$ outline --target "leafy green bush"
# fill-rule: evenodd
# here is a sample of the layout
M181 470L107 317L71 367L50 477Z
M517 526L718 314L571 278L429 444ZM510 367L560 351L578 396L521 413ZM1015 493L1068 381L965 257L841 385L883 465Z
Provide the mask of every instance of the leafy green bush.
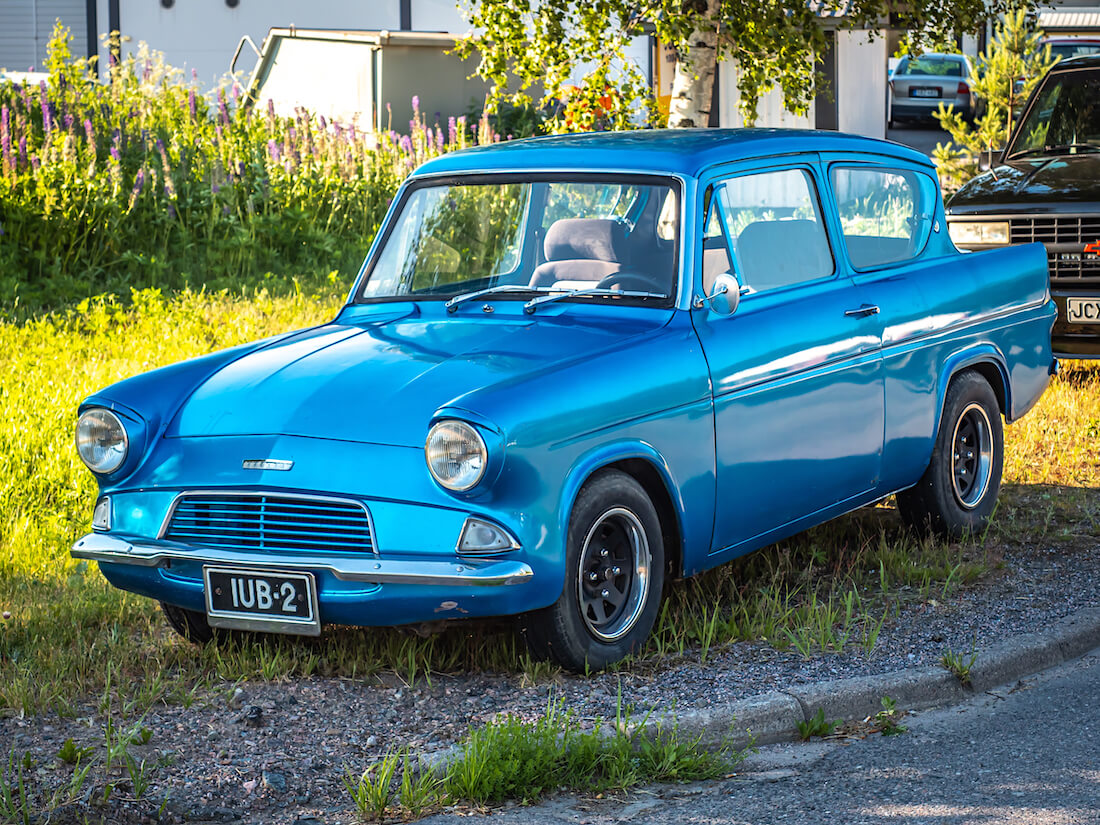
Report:
M271 271L301 274L353 273L360 263L398 185L414 167L428 158L467 145L465 118L430 126L418 111L411 135L367 133L299 111L295 118L277 117L271 104L256 110L240 104L239 87L221 88L210 101L145 48L108 68L101 84L89 73L87 61L71 57L68 32L58 25L48 48L49 79L36 87L0 82L0 306L52 306L106 292L127 294L130 288L202 285L237 288ZM492 129L485 121L475 139L494 140Z

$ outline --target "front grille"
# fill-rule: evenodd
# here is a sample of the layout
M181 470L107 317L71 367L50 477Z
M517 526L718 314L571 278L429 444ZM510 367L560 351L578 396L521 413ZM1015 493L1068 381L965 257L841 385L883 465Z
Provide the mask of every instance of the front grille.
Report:
M1100 286L1100 255L1084 252L1084 246L1100 240L1100 215L1084 216L1026 217L1013 218L1010 222L1010 242L1014 244L1038 241L1046 246L1051 283L1057 286Z
M372 552L373 548L369 517L364 506L354 501L267 494L187 494L178 499L163 538L188 544L234 550L275 550Z

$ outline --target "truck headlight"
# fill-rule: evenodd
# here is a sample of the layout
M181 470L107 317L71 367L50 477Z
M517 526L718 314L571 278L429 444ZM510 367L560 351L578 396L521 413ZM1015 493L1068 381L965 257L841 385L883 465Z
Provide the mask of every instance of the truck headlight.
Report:
M487 449L484 441L475 428L464 422L456 420L444 420L431 427L425 445L425 456L430 473L437 483L449 490L459 492L468 490L475 486L484 475L487 465Z
M948 228L951 239L958 246L985 245L1005 245L1009 243L1009 223L1005 221L994 222L990 221L956 221L948 223Z
M78 420L76 430L76 445L79 456L92 471L99 474L108 474L118 469L125 461L128 453L129 443L125 428L119 418L112 411L102 408L93 408L84 412Z

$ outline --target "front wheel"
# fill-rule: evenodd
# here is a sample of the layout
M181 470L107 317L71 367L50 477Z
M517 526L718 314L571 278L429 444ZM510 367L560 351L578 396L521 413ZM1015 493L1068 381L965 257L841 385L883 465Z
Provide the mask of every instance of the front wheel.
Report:
M1003 430L998 402L992 388L984 378L975 372L968 371L960 374L949 386L930 464L916 486L897 494L897 503L904 522L917 529L928 530L949 538L958 538L985 528L994 509L1000 486L1003 462Z
M205 614L163 602L160 605L164 616L169 626L183 638L193 643L201 645L211 641L215 636L215 631L209 624Z
M662 593L665 561L662 534L657 512L641 485L629 475L613 470L601 473L586 484L577 497L569 523L566 552L566 579L560 599L549 607L526 615L521 624L532 655L553 660L573 671L600 670L640 648L647 639L655 621Z

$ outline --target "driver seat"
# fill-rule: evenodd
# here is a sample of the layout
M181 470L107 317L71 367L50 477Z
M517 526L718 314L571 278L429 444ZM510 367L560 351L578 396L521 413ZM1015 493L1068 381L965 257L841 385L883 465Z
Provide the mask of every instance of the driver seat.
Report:
M627 237L625 224L613 219L561 219L553 223L547 231L544 241L545 262L533 271L529 286L534 287L560 286L564 289L593 287L606 277L620 272L626 260Z

